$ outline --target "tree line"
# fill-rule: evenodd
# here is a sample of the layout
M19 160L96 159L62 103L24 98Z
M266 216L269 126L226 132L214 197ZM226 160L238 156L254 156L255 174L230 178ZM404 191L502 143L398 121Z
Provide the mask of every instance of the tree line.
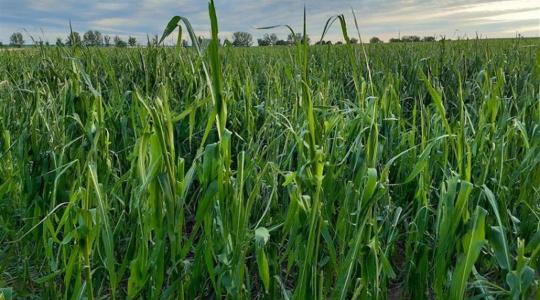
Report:
M125 47L129 46L133 47L138 45L137 39L130 35L126 42L118 35L112 37L95 30L89 30L81 36L79 32L72 32L64 39L57 37L55 45L61 47L61 46L82 45L86 46ZM295 35L289 34L285 40L281 39L274 33L264 34L261 38L257 39L257 45L262 47L267 46L285 46L294 44L297 41L303 41L304 38L300 32ZM233 33L232 41L225 39L222 46L245 47L250 47L255 42L251 33L238 31ZM430 36L421 37L414 35L410 35L399 38L390 38L389 43L408 42L431 42L436 41L436 37ZM21 32L15 32L10 37L10 47L21 47L26 43ZM372 44L384 43L381 39L375 36L368 41ZM152 39L148 38L148 45L157 45L158 37L154 36ZM331 45L333 41L317 41L314 45ZM357 38L351 38L350 42L355 45L359 42ZM188 48L188 43L184 40L181 45ZM199 38L199 43L204 43L205 38ZM309 45L310 38L306 35L306 40ZM43 45L43 41L39 41L35 44ZM343 43L340 41L336 41L336 46ZM44 45L50 45L46 41ZM0 42L0 47L3 46Z
M433 36L426 36L422 38L418 36L414 35L408 35L400 38L392 38L388 41L391 43L408 42L432 42L436 41L436 38Z
M275 33L269 34L264 34L262 38L257 39L257 46L269 46L290 45L295 43L295 41L299 41L303 40L302 34L298 33L295 35L289 34L286 40L279 39ZM232 37L232 41L225 39L223 43L224 46L243 47L249 47L253 45L254 41L252 34L247 32L234 32ZM309 36L306 36L307 42L310 42Z
M83 34L82 39L78 32L73 32L68 35L64 42L59 36L56 41L56 45L59 46L83 45L86 46L103 46L110 47L108 46L125 47L129 46L133 47L138 45L135 37L129 36L126 43L120 36L116 35L113 38L109 35L104 35L100 32L96 30L90 30Z
M302 34L298 33L294 36L290 33L286 40L279 39L276 34L273 33L269 34L264 34L262 38L257 39L258 46L271 46L290 45L295 43L295 41L302 41L303 38ZM224 46L225 45L240 47L248 47L253 45L253 38L251 34L247 32L235 32L233 35L233 41L225 40ZM409 35L398 38L392 38L388 41L391 43L400 42L433 42L437 40L434 36L426 36L422 38L415 35ZM371 38L369 42L373 44L384 43L381 39L375 36ZM332 45L332 41L326 41L322 40L316 42L315 45ZM360 41L354 37L349 40L351 44L356 44ZM334 43L337 45L343 44L342 40ZM309 44L310 40L309 36L306 36L307 43Z
M68 34L65 39L58 37L55 43L56 46L69 46L73 45L96 46L103 46L110 47L108 46L125 47L129 46L133 47L138 45L136 38L132 36L128 37L127 41L124 41L120 36L116 35L113 37L103 34L99 31L95 30L89 30L81 36L80 33L75 31ZM10 37L10 41L9 45L12 47L21 47L26 43L21 32L14 32ZM34 43L38 45L49 45L49 42L35 41ZM0 46L3 46L1 42Z

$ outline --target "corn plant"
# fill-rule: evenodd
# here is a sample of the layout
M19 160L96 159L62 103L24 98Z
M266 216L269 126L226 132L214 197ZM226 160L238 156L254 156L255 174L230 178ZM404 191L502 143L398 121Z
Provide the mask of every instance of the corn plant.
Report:
M38 298L53 299L362 299L537 299L540 295L540 39L496 39L387 44L352 44L351 27L362 40L355 12L334 16L324 24L321 39L337 24L345 45L308 45L306 10L301 30L282 24L293 36L302 31L304 37L287 46L240 48L222 47L219 42L219 22L213 0L208 3L211 43L202 46L188 17L174 16L165 26L161 41L173 34L177 36L176 47L120 48L90 48L80 45L0 52L0 299ZM181 47L188 36L192 47Z

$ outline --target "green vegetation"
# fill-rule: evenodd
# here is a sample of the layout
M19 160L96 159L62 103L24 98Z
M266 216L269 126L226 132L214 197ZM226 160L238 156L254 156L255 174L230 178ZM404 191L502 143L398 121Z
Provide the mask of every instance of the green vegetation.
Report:
M220 48L214 8L211 4L212 39L206 48L87 48L82 46L0 51L0 294L0 298L93 299L381 299L403 297L414 299L527 299L539 297L540 215L540 64L539 39L352 45L344 18L338 17L346 43L340 46L307 46L303 37L294 47ZM197 41L187 20L176 16L169 24L167 34L181 25L182 33Z
M13 33L10 37L10 44L11 46L19 48L23 46L24 44L24 40L22 34L23 33L17 32L15 33Z

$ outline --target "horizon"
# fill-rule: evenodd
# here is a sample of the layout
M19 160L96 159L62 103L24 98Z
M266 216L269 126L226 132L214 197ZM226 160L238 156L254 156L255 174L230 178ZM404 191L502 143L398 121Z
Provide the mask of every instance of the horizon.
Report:
M288 24L297 29L302 27L304 3L306 7L308 34L313 42L319 39L326 20L333 15L344 13L348 20L353 20L351 9L355 11L364 43L375 36L384 41L409 35L443 37L451 39L482 38L511 38L520 35L524 37L540 37L540 2L520 0L472 1L456 1L450 4L440 0L338 1L330 3L321 0L305 1L266 0L253 3L247 0L236 0L225 3L216 3L221 39L231 38L233 32L242 31L251 33L255 41L266 33L276 33L280 39L286 39L287 33L284 29L264 30L254 29L258 27L280 24ZM133 0L123 0L113 3L101 1L93 1L82 4L72 1L46 0L0 0L0 43L9 44L9 37L14 32L21 32L27 44L31 44L31 36L36 40L54 43L59 36L64 41L69 33L70 19L74 30L82 34L89 30L98 30L105 35L118 36L126 40L128 36L134 36L140 44L145 44L147 35L160 35L170 18L175 15L181 15L188 18L199 36L208 37L209 25L206 1L185 0L181 1ZM342 40L338 26L334 26L325 39L334 42ZM167 38L167 44L174 44L176 36ZM349 28L350 36L356 36L356 30Z

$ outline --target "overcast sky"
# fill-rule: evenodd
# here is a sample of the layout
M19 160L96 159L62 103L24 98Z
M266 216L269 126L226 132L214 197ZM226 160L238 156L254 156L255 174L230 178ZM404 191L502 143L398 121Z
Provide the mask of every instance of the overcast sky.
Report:
M313 40L318 40L326 20L336 14L343 13L347 16L351 31L354 23L350 9L354 9L357 15L361 34L364 40L376 35L384 40L400 35L444 35L449 38L466 37L475 37L477 32L481 37L512 37L519 33L525 36L540 36L540 0L508 0L496 1L474 0L294 0L215 0L216 4L221 38L231 37L233 31L247 31L253 33L256 38L269 31L256 30L257 27L280 24L288 24L300 30L302 25L302 14L304 3L307 9L308 32ZM130 35L137 37L140 43L146 41L146 34L161 34L165 25L173 15L181 15L188 18L197 32L208 37L209 23L206 0L84 0L0 0L0 41L7 43L12 32L21 31L29 43L30 35L37 39L54 42L58 36L64 39L69 30L69 20L71 20L74 30L82 33L89 29L95 29L110 35L118 35L125 38ZM340 38L337 25L328 38L335 41ZM282 38L286 37L286 31L276 29L272 31Z

